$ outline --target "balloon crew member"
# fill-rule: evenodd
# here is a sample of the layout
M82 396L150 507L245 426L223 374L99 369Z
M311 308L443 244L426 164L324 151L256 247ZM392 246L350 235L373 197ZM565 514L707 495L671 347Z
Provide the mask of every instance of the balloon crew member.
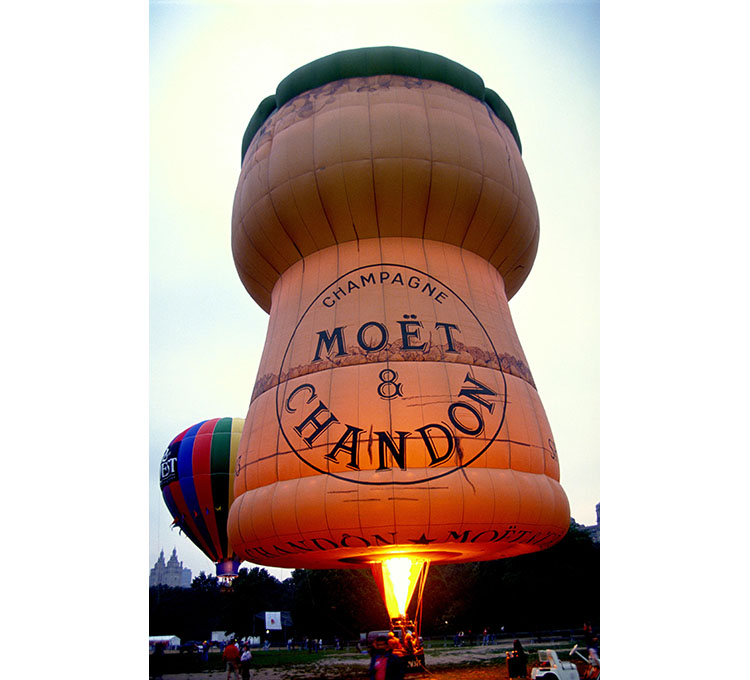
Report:
M598 654L598 645L599 641L594 632L592 624L587 620L584 625L584 633L589 662L589 667L586 671L585 678L594 678L599 677L600 660Z
M156 680L162 680L162 676L164 667L164 649L167 643L159 642L155 642L153 650L153 654L150 660L150 675Z
M527 678L527 657L526 653L518 639L514 640L512 651L506 653L506 657L508 669L509 678Z
M404 645L407 654L415 659L424 670L424 650L420 640L413 631L407 630L405 634Z
M406 630L404 638L404 647L408 655L413 656L415 652L414 639L413 635L411 630Z
M402 680L405 674L406 658L406 651L401 643L400 639L391 631L388 635L388 648L387 661L386 680Z
M241 675L243 680L249 680L249 676L252 656L250 648L248 644L245 644L240 659L240 669Z
M239 650L234 641L231 641L225 648L223 652L223 658L226 663L227 676L227 680L229 680L231 674L234 674L235 680L239 680L238 665L239 667L240 654Z
M371 658L369 672L369 676L370 680L386 680L386 673L388 657L388 644L387 639L383 634L372 641L369 651Z

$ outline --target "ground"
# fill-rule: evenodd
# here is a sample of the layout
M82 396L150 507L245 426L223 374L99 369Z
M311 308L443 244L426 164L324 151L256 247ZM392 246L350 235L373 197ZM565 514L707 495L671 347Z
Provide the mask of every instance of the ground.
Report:
M453 649L426 650L427 672L411 672L406 675L406 680L508 680L507 666L496 662L504 658L505 648L493 645ZM250 680L368 680L369 656L347 653L340 656L330 657L322 661L276 669L263 668L251 670ZM226 672L213 671L200 673L165 674L162 680L226 680Z

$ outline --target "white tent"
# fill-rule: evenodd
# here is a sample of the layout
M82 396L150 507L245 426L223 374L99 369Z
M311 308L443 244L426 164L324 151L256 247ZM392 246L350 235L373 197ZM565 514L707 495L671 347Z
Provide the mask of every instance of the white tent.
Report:
M166 643L166 649L175 649L179 648L181 642L180 638L174 635L159 635L157 636L149 636L149 646L152 647L157 643Z

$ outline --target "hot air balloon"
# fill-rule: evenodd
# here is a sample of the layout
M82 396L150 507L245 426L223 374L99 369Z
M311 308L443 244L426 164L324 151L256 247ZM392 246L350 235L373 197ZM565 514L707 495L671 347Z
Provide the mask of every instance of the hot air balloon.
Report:
M244 419L226 417L202 421L183 431L170 442L160 462L160 485L163 497L176 526L210 559L215 563L217 576L224 581L237 575L241 560L237 558L227 533L227 519L233 496L234 470Z
M344 51L307 64L286 77L253 115L242 142L242 166L233 206L232 247L237 272L248 293L270 316L268 332L239 449L233 501L228 522L229 537L239 557L268 566L314 568L371 567L385 593L400 574L406 579L401 602L385 597L391 617L405 615L411 592L430 564L490 560L537 551L559 542L569 527L569 503L559 481L558 455L546 416L511 318L508 302L529 275L540 234L537 206L521 156L521 143L510 108L474 72L442 56L395 46Z

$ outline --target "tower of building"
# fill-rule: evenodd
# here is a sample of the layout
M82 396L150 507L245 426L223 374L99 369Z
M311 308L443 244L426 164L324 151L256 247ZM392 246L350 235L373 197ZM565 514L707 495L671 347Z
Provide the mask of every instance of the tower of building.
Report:
M161 551L159 558L150 572L149 586L165 585L172 587L181 587L185 588L190 587L192 579L191 569L183 568L182 562L178 559L175 547L169 561L165 563L164 550Z

